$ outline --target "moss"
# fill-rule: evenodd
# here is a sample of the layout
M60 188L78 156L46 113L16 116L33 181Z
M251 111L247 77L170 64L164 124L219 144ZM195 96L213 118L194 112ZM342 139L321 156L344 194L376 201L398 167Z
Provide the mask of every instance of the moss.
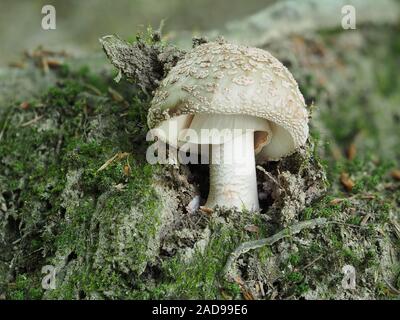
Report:
M16 278L14 283L10 283L9 285L8 298L15 300L36 300L41 298L43 293L43 289L38 286L38 281L40 284L40 278L35 277L30 274L19 274Z
M288 261L292 266L297 266L301 261L301 256L298 254L294 253L290 255Z
M324 217L333 221L317 234L311 231L302 233L300 246L296 238L291 241L297 245L296 250L290 250L280 267L284 272L285 276L279 279L280 292L284 292L283 297L298 297L305 296L323 284L327 284L330 291L337 292L337 287L342 278L341 268L346 264L353 265L362 284L369 283L376 296L387 298L393 298L393 293L386 284L378 285L373 275L380 274L383 262L386 258L383 253L385 246L396 248L396 239L391 236L393 231L391 227L390 217L392 213L398 211L397 194L396 188L385 188L386 185L391 185L392 180L389 174L393 167L393 161L375 161L370 152L360 154L353 160L344 159L337 161L335 166L329 167L329 182L331 186L328 194L305 209L301 214L301 220L307 220L318 217ZM348 172L356 184L351 193L341 188L339 178L341 172ZM325 288L326 299L330 297L329 292ZM388 266L384 264L386 268L394 268ZM332 295L337 298L337 293Z
M165 299L215 299L238 298L241 291L237 284L226 282L223 277L222 271L229 253L232 251L242 242L255 239L263 236L264 232L264 226L259 216L252 213L236 212L236 214L231 213L229 217L223 217L213 216L210 220L208 226L211 232L211 236L203 252L196 250L189 262L185 262L181 254L163 262L160 270L161 278L156 286L149 291L144 288L133 297L138 298ZM257 225L260 229L259 235L247 231L243 228L236 228L237 224L244 226L248 224Z
M73 272L65 283L61 281L60 288L52 293L51 297L71 297L71 287L85 295L87 290L93 291L100 290L105 291L111 283L121 285L130 282L113 269L113 252L120 244L111 245L109 249L96 248L97 243L91 243L94 219L100 220L105 233L121 232L127 211L135 209L138 213L135 227L140 232L126 244L127 260L134 261L131 272L136 271L140 274L153 253L148 253L148 244L155 238L159 221L159 199L152 187L154 168L144 163L142 151L146 144L139 141L133 151L131 141L145 134L146 127L142 124L146 114L147 101L136 95L130 105L123 101L115 101L106 95L108 83L84 68L72 73L66 65L59 74L60 78L56 86L49 88L41 98L34 100L28 110L20 109L17 104L11 111L10 125L4 130L3 142L0 146L0 153L6 156L2 158L2 188L9 197L10 217L18 227L12 230L8 227L3 231L10 242L20 239L17 250L33 254L26 258L18 258L14 270L26 270L34 266L39 267L57 261L57 256L66 252L73 252L74 260L92 257ZM17 290L6 291L9 298L19 298L22 294L26 298L35 298L43 292L38 289L35 294L22 290L28 275L17 276ZM117 152L126 152L128 156L115 161L98 173L99 168ZM93 268L94 254L106 256L102 268ZM95 86L103 95L93 95L90 86ZM128 86L122 83L113 90L126 90ZM99 214L98 201L104 201L105 205ZM115 211L119 212L120 225L116 224ZM21 126L36 117L37 121ZM123 190L114 189L119 185L123 185ZM140 120L140 126L134 126Z

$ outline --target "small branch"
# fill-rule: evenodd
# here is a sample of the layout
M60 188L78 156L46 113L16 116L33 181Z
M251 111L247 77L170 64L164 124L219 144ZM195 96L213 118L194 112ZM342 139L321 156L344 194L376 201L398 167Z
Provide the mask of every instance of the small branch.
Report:
M129 156L129 153L125 152L117 152L114 156L106 161L96 172L97 173L104 170L105 169L112 163L116 160L116 159L121 160L124 158Z
M389 288L392 292L398 295L400 295L400 291L395 288L387 279L384 279L385 282Z
M260 248L269 245L271 245L280 240L291 236L298 233L304 229L311 229L317 226L320 226L328 223L328 219L324 218L311 219L313 220L304 221L284 229L271 237L262 239L243 243L236 248L230 255L224 268L223 274L227 278L234 278L236 273L235 267L233 266L240 255L244 254L250 250Z
M26 122L22 124L21 123L21 127L24 127L29 126L37 122L43 118L43 115L39 116L37 116L33 119Z
M305 266L302 268L304 270L308 268L314 264L323 257L323 254L320 255Z

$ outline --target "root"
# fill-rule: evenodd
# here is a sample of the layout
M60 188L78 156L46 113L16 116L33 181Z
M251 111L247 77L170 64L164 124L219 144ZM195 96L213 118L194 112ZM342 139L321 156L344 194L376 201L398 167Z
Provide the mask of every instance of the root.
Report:
M224 268L223 274L226 279L234 279L237 275L237 271L235 263L239 256L253 249L257 249L267 245L271 245L280 240L291 236L298 233L304 229L311 229L315 227L327 224L328 220L325 218L319 218L300 222L292 226L286 228L277 233L270 237L258 240L243 243L236 248L230 255Z

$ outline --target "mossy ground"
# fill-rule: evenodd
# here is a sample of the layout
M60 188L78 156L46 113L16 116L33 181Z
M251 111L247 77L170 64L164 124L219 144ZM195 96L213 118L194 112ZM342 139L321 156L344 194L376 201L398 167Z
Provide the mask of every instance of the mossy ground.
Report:
M55 259L61 254L66 260L89 259L49 296L71 298L76 297L76 288L83 294L92 290L109 291L113 284L126 282L123 275L113 271L112 264L121 264L125 272L134 274L144 268L143 261L147 261L149 252L147 238L151 241L155 236L159 221L157 211L159 207L157 195L152 187L152 176L157 169L144 162L143 153L146 132L143 117L146 99L139 99L137 94L126 94L127 101L115 97L117 90L124 90L123 84L118 86L110 82L112 89L102 78L89 73L86 67L70 74L67 66L62 66L56 85L50 88L40 97L29 100L27 108L20 108L20 101L12 105L6 128L0 144L2 205L6 208L2 221L2 257L13 261L12 271L2 273L2 291L6 291L9 298L36 298L41 296L41 282L36 280L34 288L21 288L22 284L33 285L32 278L41 279L41 266L56 263ZM112 237L127 237L124 249L112 245ZM123 213L134 208L137 216L130 215L130 220L124 221ZM105 264L101 270L92 269L94 258ZM115 160L102 171L97 171L104 163L115 155ZM111 258L119 256L113 250L120 250L119 255L124 257L124 261L115 261ZM127 235L117 226L126 222ZM97 241L105 243L104 248L97 248ZM135 236L129 233L129 227L135 228ZM93 239L102 235L104 239ZM18 243L14 248L11 243Z
M277 177L280 169L288 173L280 178L287 187L282 203L271 197L259 214L217 211L210 216L200 212L188 214L184 208L198 187L190 183L190 170L149 166L145 161L146 112L149 98L126 82L114 84L110 72L95 72L86 67L76 70L67 65L51 72L56 80L41 94L0 107L0 216L0 294L11 299L63 298L67 299L142 298L311 298L395 298L400 290L399 237L396 228L399 218L400 183L390 176L390 170L400 167L399 138L399 121L400 83L397 76L400 42L393 28L364 29L362 36L343 34L315 35L311 38L289 39L278 48L267 48L288 65L301 85L307 101L316 103L312 132L316 148L305 150L306 157L295 155L285 163L265 166ZM266 237L280 230L284 221L307 220L324 216L335 223L298 234L273 246L248 252L237 260L241 278L232 283L225 280L221 272L229 254L242 242ZM323 163L329 183L329 190L322 196L314 189L308 164L319 170L319 162ZM342 267L347 264L354 266L357 272L357 287L353 292L341 288ZM57 266L56 290L42 290L43 265ZM339 180L344 171L354 183L352 190L347 190ZM305 200L298 203L292 181L300 183ZM356 152L350 159L345 153L351 145ZM352 51L343 51L351 41L355 46ZM282 220L282 212L296 214ZM304 158L307 164L290 165ZM113 159L104 170L99 170L109 159ZM287 55L288 51L297 53L297 58Z

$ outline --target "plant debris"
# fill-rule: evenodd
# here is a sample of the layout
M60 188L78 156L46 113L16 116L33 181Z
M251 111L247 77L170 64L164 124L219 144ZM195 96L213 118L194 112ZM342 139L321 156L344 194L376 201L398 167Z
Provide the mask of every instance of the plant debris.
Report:
M349 174L347 172L343 172L340 177L340 180L342 184L348 192L351 192L353 189L355 185L355 182L351 179Z

